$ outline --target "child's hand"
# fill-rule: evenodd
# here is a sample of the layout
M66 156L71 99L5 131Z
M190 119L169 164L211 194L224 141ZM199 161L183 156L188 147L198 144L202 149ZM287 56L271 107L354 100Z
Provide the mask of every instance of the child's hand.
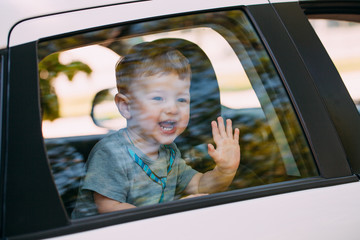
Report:
M216 150L212 144L208 144L208 151L209 155L213 158L220 172L224 174L231 174L235 173L239 165L240 161L239 131L238 127L234 130L234 134L233 135L232 125L232 121L228 118L226 124L226 130L222 116L217 118L217 124L215 120L211 122L213 138L216 145Z

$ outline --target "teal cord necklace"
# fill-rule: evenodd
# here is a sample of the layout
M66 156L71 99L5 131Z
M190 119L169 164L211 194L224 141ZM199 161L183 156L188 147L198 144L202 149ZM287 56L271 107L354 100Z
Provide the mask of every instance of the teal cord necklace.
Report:
M146 163L144 163L142 159L131 149L129 147L127 148L130 155L134 161L138 166L142 168L142 169L147 175L151 180L158 184L162 187L162 192L160 198L159 203L163 202L164 196L164 192L166 187L167 177L171 171L175 158L175 152L172 148L167 145L163 145L170 150L170 162L167 171L167 176L165 177L160 177L155 174ZM135 147L135 146L130 137L127 130L126 129L126 133L129 140L131 144Z

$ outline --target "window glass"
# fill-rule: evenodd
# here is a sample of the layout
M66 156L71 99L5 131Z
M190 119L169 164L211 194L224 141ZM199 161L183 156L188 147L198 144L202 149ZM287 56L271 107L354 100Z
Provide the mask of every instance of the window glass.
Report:
M107 211L105 203L116 202L118 210L132 206L138 207L176 200L186 197L200 196L194 188L205 193L228 191L314 176L318 174L309 148L286 91L268 55L255 31L242 11L234 10L190 15L114 27L39 43L39 68L43 130L48 156L58 190L69 214L75 219ZM222 123L219 117L232 120L232 128L228 121L222 130ZM237 127L240 131L239 141L236 136ZM238 166L239 152L241 161Z
M310 19L310 22L318 35L340 74L347 89L358 109L360 112L360 79L359 81L360 73L360 23L341 20L319 19Z

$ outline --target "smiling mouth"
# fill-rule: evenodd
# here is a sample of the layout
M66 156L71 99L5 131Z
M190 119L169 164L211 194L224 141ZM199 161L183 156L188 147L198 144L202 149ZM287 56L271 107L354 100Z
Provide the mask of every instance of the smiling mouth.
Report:
M163 121L159 123L160 128L166 133L173 133L175 131L176 123L175 121Z

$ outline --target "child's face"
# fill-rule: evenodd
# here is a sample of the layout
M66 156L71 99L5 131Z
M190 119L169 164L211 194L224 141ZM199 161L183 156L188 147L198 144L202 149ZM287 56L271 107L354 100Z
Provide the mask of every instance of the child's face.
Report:
M130 119L128 119L128 127L140 137L139 141L144 141L151 144L170 144L184 131L187 126L189 120L189 116L190 92L189 94L190 83L190 79L180 79L176 73L169 73L171 74L149 76L133 82L130 87Z

